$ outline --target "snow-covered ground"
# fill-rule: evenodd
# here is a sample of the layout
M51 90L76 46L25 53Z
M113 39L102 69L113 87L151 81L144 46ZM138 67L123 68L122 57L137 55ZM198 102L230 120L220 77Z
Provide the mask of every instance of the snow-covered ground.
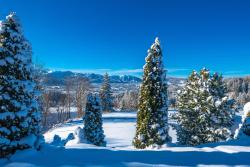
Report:
M122 113L114 113L104 114L103 117L103 125L107 143L107 147L112 148L118 148L116 149L126 148L130 149L133 137L134 137L136 120L136 113L124 113L120 112ZM70 133L74 133L74 130L78 127L83 127L83 121L80 119L72 121L59 126L59 127L53 129L44 134L45 140L48 143L52 142L55 134L59 135L63 139L67 138L68 134ZM68 147L77 147L79 146L66 145L66 149Z
M176 141L176 135L174 130L170 128L170 134L173 139L173 143L158 150L137 150L132 147L132 140L135 133L136 113L112 113L103 115L104 123L104 129L107 143L107 147L98 147L88 144L76 144L73 142L68 142L65 147L58 147L47 144L39 152L32 150L19 151L9 160L0 160L0 166L14 167L18 166L90 166L209 166L207 165L216 166L250 166L250 139L246 138L241 140L222 143L210 144L197 147L181 147L174 144ZM73 121L60 125L45 133L44 136L47 143L51 143L55 134L59 135L63 140L67 137L69 133L73 133L76 128L84 126L82 120L73 120Z

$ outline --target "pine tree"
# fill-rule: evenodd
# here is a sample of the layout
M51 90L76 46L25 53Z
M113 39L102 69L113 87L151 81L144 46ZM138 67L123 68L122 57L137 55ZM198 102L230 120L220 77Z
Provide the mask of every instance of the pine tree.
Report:
M199 74L195 71L190 75L186 84L183 89L178 92L177 103L178 111L175 118L179 125L177 131L178 140L180 144L189 145L197 145L205 143L222 141L227 139L231 136L230 129L232 123L234 112L235 111L234 100L229 99L225 94L226 92L226 87L222 77L215 73L212 77L207 69L202 69Z
M0 104L0 157L4 157L15 152L15 151L37 146L40 136L40 123L41 119L37 100L38 94L37 87L32 75L32 53L30 45L24 36L18 19L15 13L11 13L1 24L0 39Z
M199 112L200 108L199 101L200 94L199 89L199 81L200 77L196 71L193 71L191 75L189 77L187 82L185 86L182 90L178 91L177 104L178 112L176 115L176 119L179 125L177 129L177 140L182 144L193 145L197 145L195 144L200 143L196 140L200 140L202 137L200 132L202 127L196 126L198 125L202 125L203 120L202 120Z
M154 43L148 51L148 54L146 58L146 63L144 67L144 72L143 79L140 91L139 102L139 110L137 114L137 118L136 135L132 144L137 148L143 149L150 146L160 146L164 144L170 140L168 133L168 121L167 88L166 75L163 64L162 57L162 53L159 40L156 38Z
M219 73L214 73L212 77L211 78L210 85L211 89L211 93L212 95L217 97L219 98L223 98L227 92L227 89L226 84L223 80L223 79L222 75L217 74Z
M210 94L209 101L212 105L210 112L210 116L209 114L210 119L211 132L212 136L210 140L212 142L216 142L226 140L232 135L233 135L231 131L231 127L233 124L233 119L237 110L236 104L234 99L228 99L230 98L226 95L227 91L226 84L223 80L223 79L222 75L218 75L216 72L211 78L209 81L210 90Z
M106 144L106 142L104 140L105 137L104 132L102 126L102 114L100 102L99 97L95 94L89 94L87 98L86 111L86 113L83 119L84 119L84 135L87 140L91 143L98 146L105 146Z
M101 88L100 93L101 102L103 109L104 112L112 112L113 110L113 104L112 97L111 88L109 76L106 72L103 79L103 83Z

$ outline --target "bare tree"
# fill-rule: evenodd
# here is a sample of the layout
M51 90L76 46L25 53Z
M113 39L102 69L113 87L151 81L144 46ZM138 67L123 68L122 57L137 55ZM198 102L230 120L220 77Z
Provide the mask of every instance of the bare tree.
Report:
M67 78L65 81L66 96L66 102L67 108L66 113L67 111L67 118L65 119L70 119L71 117L71 112L70 114L71 110L71 106L72 98L71 99L72 84L73 80L71 78Z
M67 120L68 111L67 110L68 106L67 105L67 94L61 94L60 99L60 106L59 104L60 108L60 116L61 114L60 118L61 118L60 122L63 122Z
M43 126L47 126L47 118L49 114L50 102L50 93L48 92L44 92L42 98L43 96Z
M88 79L86 78L76 78L74 84L75 82L75 89L76 93L75 97L77 110L78 117L82 117L84 114L84 113L83 109L86 103L86 99L89 89L90 91L91 85Z
M227 83L227 87L229 96L237 100L237 101L242 107L245 103L249 102L250 98L250 77L246 77L242 78L231 78L225 79L226 83Z
M116 109L120 108L121 109L122 108L121 101L124 95L124 93L119 93L121 92L118 93L113 95L114 99L113 98L114 108L118 108Z
M126 91L123 95L121 99L120 100L120 107L118 107L122 110L128 110L130 111L139 109L138 108L138 102L139 92L137 91Z

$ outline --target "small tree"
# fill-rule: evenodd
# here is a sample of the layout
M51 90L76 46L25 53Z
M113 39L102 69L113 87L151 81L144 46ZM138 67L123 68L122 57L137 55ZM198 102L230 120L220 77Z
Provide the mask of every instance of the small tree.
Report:
M139 102L139 110L137 114L137 119L136 134L133 143L133 145L137 148L143 149L150 146L160 146L169 141L170 139L168 132L168 116L167 93L167 87L166 76L163 64L162 57L162 53L159 40L156 38L154 43L148 51L148 55L146 58L146 63L144 66L144 72L143 79L140 91Z
M222 79L222 77L215 73L212 77L207 69L202 69L199 74L194 70L188 79L186 84L182 90L178 92L177 103L178 111L175 118L179 125L177 131L178 140L181 144L188 145L197 145L205 143L222 141L227 139L231 136L230 128L232 124L233 117L236 110L234 100L229 99L225 94L226 90L225 84Z
M104 140L105 137L104 132L102 126L102 112L99 97L95 94L90 94L87 96L86 113L83 119L84 121L84 135L87 140L95 145L100 146L105 146L106 144L106 142Z
M15 152L15 151L38 146L40 137L40 123L41 119L37 100L38 96L37 85L33 78L32 53L30 45L23 35L19 21L14 13L10 13L2 23L1 22L0 41L0 107L0 157L4 157Z
M231 131L231 127L233 124L233 119L237 110L236 104L234 99L228 99L230 98L226 95L227 91L226 84L223 80L222 74L221 76L216 73L211 76L210 75L209 86L210 96L208 101L210 102L212 107L211 108L209 118L210 116L210 121L208 122L211 122L210 126L212 127L211 130L212 137L210 141L213 142L221 141L226 140L232 135L233 135Z
M100 95L102 107L104 112L112 112L113 110L113 101L112 97L111 88L109 76L107 73L104 75L103 82L102 86L100 90Z
M199 133L202 131L202 126L198 125L203 125L204 119L197 119L200 115L199 111L200 107L199 102L201 95L200 96L199 85L199 80L200 78L196 71L193 71L191 75L190 75L186 84L184 88L180 91L178 91L177 101L177 105L178 111L176 115L176 119L178 123L177 134L177 138L180 144L195 145L196 145L198 141L196 140L202 140L203 133Z

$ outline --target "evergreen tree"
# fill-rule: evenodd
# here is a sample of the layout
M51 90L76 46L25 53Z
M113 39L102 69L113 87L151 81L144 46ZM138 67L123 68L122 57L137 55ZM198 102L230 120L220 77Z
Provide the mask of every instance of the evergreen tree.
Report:
M168 133L168 121L167 88L166 75L163 64L162 57L162 53L159 40L156 38L154 43L148 51L148 54L146 58L146 63L144 67L144 72L143 79L140 91L139 102L139 110L137 114L137 118L136 135L132 144L137 148L143 149L150 146L160 146L164 144L170 140Z
M19 21L14 13L10 13L1 24L0 37L0 107L0 157L4 157L15 152L15 151L37 146L40 138L40 113L38 110L38 105L37 101L38 94L37 87L32 74L33 69L32 62L32 53L30 45L24 36Z
M202 69L199 74L195 71L190 75L186 84L183 89L178 92L177 103L178 111L175 118L179 125L177 131L178 140L180 144L191 145L197 145L205 143L214 142L225 140L229 138L231 134L230 129L232 122L235 109L234 101L230 99L225 95L226 91L226 87L222 77L215 73L212 77L207 69Z
M245 104L244 108L244 112L242 116L242 122L243 123L239 124L239 128L236 131L234 137L236 139L249 140L250 132L250 102L249 102Z
M217 74L219 73L214 73L212 77L211 76L210 86L211 90L211 94L216 97L221 98L225 97L226 92L227 94L227 89L226 84L223 80L223 79L222 75Z
M106 72L103 79L103 83L100 91L100 95L102 107L104 112L112 112L113 110L113 104L112 97L111 88L109 76Z
M177 129L177 140L182 144L192 145L196 145L198 139L203 141L202 137L202 133L200 133L202 130L202 126L196 126L199 125L203 125L204 120L200 115L199 111L200 107L199 103L200 101L199 97L201 97L199 90L199 80L200 78L196 71L193 71L191 75L189 77L187 82L185 86L182 90L178 91L177 104L178 112L176 115L176 119L179 125Z
M95 94L89 94L87 98L86 111L86 113L83 119L84 119L84 135L87 140L91 143L98 146L105 146L106 144L106 142L104 140L105 137L104 132L102 126L102 114L100 102L99 97Z
M209 87L210 85L209 92L210 90L209 103L210 101L212 107L211 108L209 118L212 133L210 141L213 142L221 141L230 138L231 134L231 127L233 124L233 119L237 110L236 104L234 99L229 99L227 95L226 96L227 91L226 84L223 80L222 76L215 73L211 78L209 81Z

